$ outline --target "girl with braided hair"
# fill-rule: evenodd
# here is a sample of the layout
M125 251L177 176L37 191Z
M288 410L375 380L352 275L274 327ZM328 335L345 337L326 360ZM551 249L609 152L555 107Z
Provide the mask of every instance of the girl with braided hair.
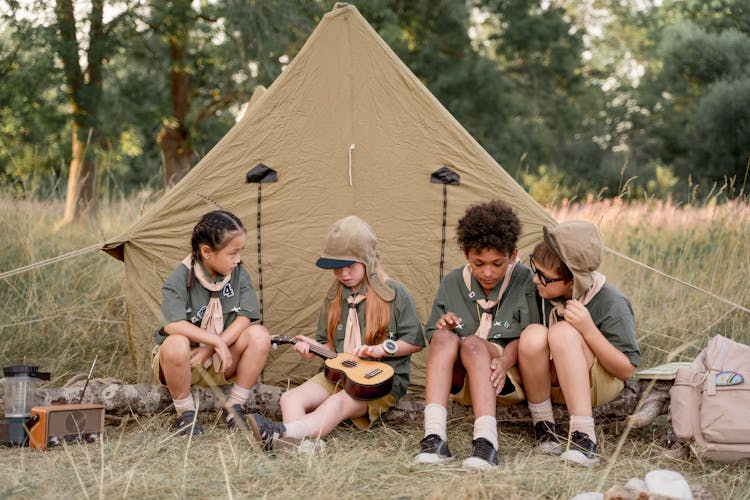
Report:
M241 264L241 255L246 239L246 230L239 218L225 210L215 210L204 215L194 227L191 240L192 250L170 275L162 288L162 324L155 333L156 346L153 352L152 366L155 377L169 388L177 414L176 427L180 435L202 435L202 427L196 417L196 407L190 389L193 384L217 386L233 383L222 412L223 419L229 429L249 430L245 415L244 405L264 366L270 347L269 333L262 325L250 323L260 319L259 306L250 276Z

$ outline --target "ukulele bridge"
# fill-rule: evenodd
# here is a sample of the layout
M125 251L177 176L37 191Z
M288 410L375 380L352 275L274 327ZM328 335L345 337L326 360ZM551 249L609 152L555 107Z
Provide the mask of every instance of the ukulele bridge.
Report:
M384 370L377 368L365 374L364 377L368 379L371 378L372 378L380 374Z

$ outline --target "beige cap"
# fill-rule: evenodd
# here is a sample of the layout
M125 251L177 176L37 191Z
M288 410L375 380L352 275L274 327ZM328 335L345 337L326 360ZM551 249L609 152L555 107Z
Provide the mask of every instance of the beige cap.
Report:
M598 268L602 261L603 245L601 235L598 229L593 223L586 221L566 221L552 228L543 227L544 241L549 247L567 267L571 272L574 278L573 299L579 299L592 284L592 272Z
M356 262L364 264L367 277L371 287L379 297L389 302L395 298L395 291L385 284L378 273L380 269L378 243L374 230L363 220L355 216L348 216L338 221L332 225L325 237L322 251L320 257L316 262L317 266L324 269L335 269L349 266Z

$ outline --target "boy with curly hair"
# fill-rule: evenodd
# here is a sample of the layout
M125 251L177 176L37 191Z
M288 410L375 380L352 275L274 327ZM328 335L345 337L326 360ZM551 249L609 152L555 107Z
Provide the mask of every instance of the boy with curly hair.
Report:
M425 418L425 437L420 443L420 452L415 458L415 463L442 463L454 460L447 444L447 408L450 396L463 405L471 405L475 416L472 453L463 463L463 467L487 469L497 466L498 435L495 415L497 404L511 404L525 399L516 366L518 338L527 325L541 321L531 270L518 261L516 245L521 231L520 220L510 206L498 199L469 207L458 223L457 239L468 263L447 274L441 283L426 326L426 335L430 341L426 375Z

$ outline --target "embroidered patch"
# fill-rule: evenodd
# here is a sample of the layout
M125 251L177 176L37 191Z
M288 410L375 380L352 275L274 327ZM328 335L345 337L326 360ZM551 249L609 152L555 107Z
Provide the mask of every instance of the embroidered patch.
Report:
M473 300L476 295L476 293L472 290L468 292L468 297Z
M395 333L391 331L387 331L387 337L390 339L395 340Z
M223 289L222 293L224 297L232 297L234 296L234 292L232 286L231 288L231 283L227 283Z
M204 316L207 306L204 306L200 308L197 313L197 318L202 320Z
M339 323L337 327L337 331L341 331L343 328L343 323Z
M464 323L462 322L457 325L456 325L455 329L458 330L463 330L464 326Z

